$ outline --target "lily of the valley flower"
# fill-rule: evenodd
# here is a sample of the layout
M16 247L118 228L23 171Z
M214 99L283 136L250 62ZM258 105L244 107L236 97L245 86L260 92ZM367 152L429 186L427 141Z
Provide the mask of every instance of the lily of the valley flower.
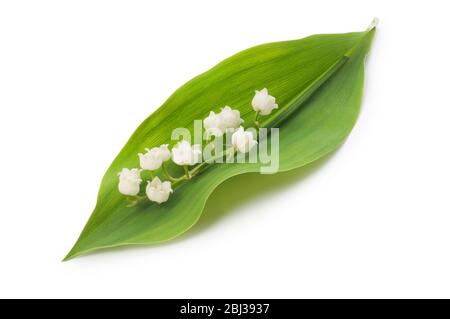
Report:
M254 134L250 131L244 131L243 127L241 126L232 136L232 144L235 149L242 153L246 153L250 151L257 143L255 139Z
M147 152L144 154L140 153L138 154L140 161L140 166L144 169L152 171L160 168L163 162L170 159L170 152L167 144L164 144L159 147L157 147L150 149L146 149Z
M120 193L130 196L134 196L138 194L140 189L140 184L142 181L140 177L140 170L135 168L133 169L123 168L121 172L117 175L119 175L119 183L118 188Z
M265 88L259 91L255 91L255 95L252 101L252 106L255 111L262 115L267 115L271 113L273 109L277 109L279 107L278 106L275 102L275 98L272 96L268 94L268 90Z
M224 132L223 131L222 119L219 112L219 114L214 113L216 112L211 111L208 117L205 118L203 122L204 122L204 126L206 131L209 136L222 136Z
M161 182L161 180L157 177L155 177L151 182L149 181L146 188L146 194L149 199L150 200L160 204L167 201L170 195L173 191L171 187L171 182L167 181Z
M237 128L244 122L240 117L240 113L238 110L234 110L229 107L230 106L225 106L221 111L219 114L222 120L222 123L226 130L227 129L233 129Z
M184 140L177 143L172 149L172 160L178 165L184 166L185 165L194 165L200 162L202 153L200 148L200 144L192 145L188 142Z
M229 129L234 129L238 128L243 121L240 117L240 111L231 109L228 105L221 109L221 112L216 114L215 112L211 111L208 117L204 119L204 126L207 132L211 136L221 136Z

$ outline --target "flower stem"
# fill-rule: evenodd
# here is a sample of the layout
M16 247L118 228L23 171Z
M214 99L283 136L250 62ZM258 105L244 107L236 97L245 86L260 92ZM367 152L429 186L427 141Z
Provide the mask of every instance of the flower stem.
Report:
M270 116L267 116L263 123L260 123L261 127L270 127L268 128L278 127L279 124L300 108L323 84L345 64L348 60L352 54L352 50L350 50L337 61L333 64L323 73L298 94L288 103L284 106L282 110Z
M162 163L162 168L164 173L169 180L173 182L174 182L178 179L170 175L170 173L169 173L165 164L165 162Z
M188 165L184 165L183 167L185 172L186 179L190 179L191 177L191 173L190 173Z
M254 123L257 129L261 128L260 127L260 124L258 120L259 116L259 111L257 111L256 110L255 115Z
M146 199L147 199L147 196L143 195L144 196L135 195L137 196L127 196L128 204L127 203L126 207L133 207L135 206Z
M221 154L214 157L212 159L213 162L209 163L210 162L203 162L195 167L190 171L190 175L191 177L195 176L203 171L208 165L213 163L216 159L222 158L225 156L227 156L227 152L223 153L223 151ZM232 155L234 156L234 155L236 152L237 151L233 148L229 148L228 150L232 150L233 151Z
M186 177L184 174L183 176L173 181L171 186L173 187L171 188L174 188L179 184L183 182L183 181L188 179Z
M202 163L193 168L189 173L191 177L196 175L205 167L210 163L207 162L202 162Z

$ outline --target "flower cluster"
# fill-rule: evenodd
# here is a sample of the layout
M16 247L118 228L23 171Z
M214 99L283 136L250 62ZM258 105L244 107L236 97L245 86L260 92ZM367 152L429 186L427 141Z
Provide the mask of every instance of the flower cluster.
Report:
M197 167L190 171L188 166L193 166L202 162L202 151L200 145L192 145L187 141L183 140L179 142L170 150L168 144L164 144L150 149L144 149L147 152L138 154L140 169L136 168L130 169L124 167L119 174L119 183L118 188L119 192L130 197L133 203L142 197L138 195L140 191L142 181L140 173L144 170L149 171L152 178L147 184L145 191L146 196L141 196L159 204L166 202L173 191L172 187L181 181L192 177ZM212 137L220 137L227 133L232 133L231 140L231 151L233 155L236 152L247 153L257 144L256 137L251 131L245 131L242 125L244 121L240 116L240 112L228 106L224 106L218 114L212 111L203 121L208 140ZM269 115L273 110L278 108L274 97L268 94L268 90L265 88L256 92L251 104L256 114L256 119L261 115ZM183 166L185 172L184 176L177 178L172 177L167 170L164 163L171 159L176 165ZM161 168L169 180L163 181L153 173ZM259 123L255 120L256 127L259 127Z
M216 114L215 112L211 111L208 117L203 121L206 132L208 136L215 136L217 137L221 136L228 131L233 131L241 125L244 121L240 117L240 111L231 109L229 106L225 106L220 113Z

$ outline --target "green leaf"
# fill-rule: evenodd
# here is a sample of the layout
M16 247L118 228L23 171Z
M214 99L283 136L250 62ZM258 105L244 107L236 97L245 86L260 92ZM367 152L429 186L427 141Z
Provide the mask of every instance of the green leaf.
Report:
M223 61L208 71L196 77L174 92L164 104L140 125L106 172L102 181L95 209L76 243L64 260L102 248L128 245L160 243L175 238L193 226L199 219L209 196L220 183L235 175L259 171L261 164L215 164L194 178L179 185L166 203L159 205L151 202L127 208L127 200L117 191L118 180L117 175L123 167L139 167L137 154L147 148L158 146L165 143L174 144L170 139L173 128L185 127L193 131L193 120L205 118L211 110L218 111L221 106L228 105L239 110L246 123L251 123L255 116L250 104L255 90L267 87L271 95L276 97L279 109L263 120L280 126L280 161L279 172L300 167L316 160L337 148L350 132L358 116L362 95L364 75L364 60L375 32L375 28L366 31L342 34L317 35L298 40L265 44L245 50ZM183 170L173 165L168 168L174 174Z

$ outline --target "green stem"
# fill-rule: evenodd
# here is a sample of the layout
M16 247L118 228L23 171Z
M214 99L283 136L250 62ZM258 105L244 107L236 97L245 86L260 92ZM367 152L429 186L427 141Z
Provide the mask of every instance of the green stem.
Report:
M174 188L179 184L188 179L186 177L184 174L183 176L177 179L171 184L172 188Z
M135 196L127 196L127 198L128 202L127 207L133 207L140 203L141 202L147 199L147 196L145 195L139 196L141 195L137 195Z
M198 174L203 168L209 166L207 165L211 163L206 162L202 162L202 163L193 168L190 172L190 176L194 176Z
M191 177L191 176L188 165L184 165L183 167L185 172L186 179L190 179Z
M298 109L302 105L334 74L349 60L349 56L345 55L333 64L323 73L317 78L309 85L292 99L283 109L281 112L276 112L271 116L266 119L263 123L260 123L262 127L276 127Z
M170 175L170 173L169 173L167 168L165 164L165 162L163 162L162 165L162 169L167 178L171 181L174 182L178 179Z
M212 162L211 163L205 162L203 162L195 167L190 171L190 175L191 177L195 176L200 173L207 167L211 164L213 164L216 159L222 158L227 155L226 152L212 158ZM233 157L236 153L236 150L233 149Z
M259 111L256 111L255 113L255 117L254 121L256 128L260 129L258 128L260 128L260 124L258 120L259 114L260 114Z

